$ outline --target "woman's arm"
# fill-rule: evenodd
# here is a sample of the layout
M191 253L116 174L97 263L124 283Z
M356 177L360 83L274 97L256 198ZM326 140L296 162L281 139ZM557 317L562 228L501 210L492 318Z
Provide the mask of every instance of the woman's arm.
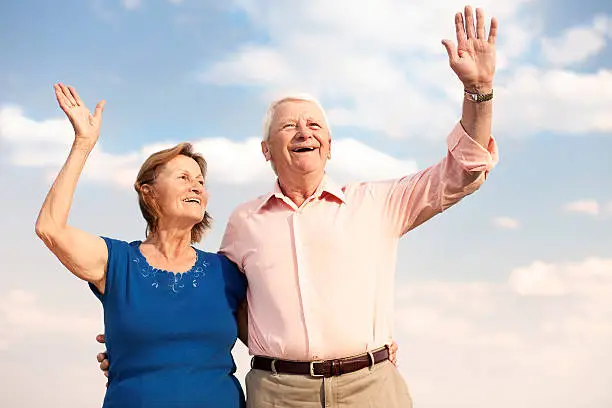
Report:
M107 248L104 239L67 225L67 221L76 185L89 155L96 143L99 135L105 101L99 102L93 116L72 87L67 87L62 84L56 84L54 88L59 105L69 119L75 131L75 138L67 159L52 186L41 208L36 224L36 233L66 268L78 277L95 285L100 292L104 293L106 266L108 258Z

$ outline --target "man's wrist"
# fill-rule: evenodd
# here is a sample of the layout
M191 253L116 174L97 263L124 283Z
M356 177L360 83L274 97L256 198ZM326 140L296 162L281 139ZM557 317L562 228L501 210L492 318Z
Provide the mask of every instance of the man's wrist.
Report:
M464 90L467 92L474 94L484 95L489 94L493 91L493 84L491 83L471 83L467 84L464 84Z

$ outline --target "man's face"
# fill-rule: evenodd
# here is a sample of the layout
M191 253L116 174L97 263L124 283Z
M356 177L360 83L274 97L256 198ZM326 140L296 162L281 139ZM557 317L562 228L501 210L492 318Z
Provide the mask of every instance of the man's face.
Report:
M274 169L280 179L292 178L319 173L323 174L330 150L331 141L329 131L322 112L315 103L308 101L293 101L289 100L278 105L272 118L268 140L262 142L262 150L266 159L271 161Z

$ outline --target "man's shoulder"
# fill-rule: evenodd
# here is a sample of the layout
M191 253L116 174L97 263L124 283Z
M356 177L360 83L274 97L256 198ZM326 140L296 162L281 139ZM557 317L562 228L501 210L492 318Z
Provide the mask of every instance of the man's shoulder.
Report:
M270 198L271 193L267 193L261 195L256 198L243 202L236 207L233 211L230 216L230 220L233 220L243 218L260 208L262 204Z

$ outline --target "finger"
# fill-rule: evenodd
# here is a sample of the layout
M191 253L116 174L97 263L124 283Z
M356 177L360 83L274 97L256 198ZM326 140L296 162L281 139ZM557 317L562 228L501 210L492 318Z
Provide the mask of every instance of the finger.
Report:
M109 374L108 375L108 371L104 371L104 376L108 378Z
M485 38L485 23L484 25L485 18L483 10L477 7L476 12L476 24L477 38L480 39L484 40Z
M465 26L467 37L468 39L472 39L476 38L475 30L474 25L474 18L471 6L466 6L464 11L465 17Z
M442 43L446 49L448 56L450 61L455 61L458 57L457 51L457 47L454 45L452 41L448 40L442 40Z
M103 360L99 365L100 369L103 371L107 371L109 368L109 361L107 360Z
M455 22L456 34L457 42L458 44L462 44L466 39L465 27L464 24L463 19L463 15L460 13L456 13L455 18Z
M491 44L495 44L497 33L498 24L497 20L494 16L491 20L491 24L489 32L488 42Z
M76 102L78 106L84 106L84 104L80 98L74 87L70 86L68 86L68 89L72 96Z
M107 355L104 351L103 353L98 353L96 357L98 362L100 363L104 360L107 359Z
M64 95L69 102L72 107L77 106L76 100L74 98L70 92L68 88L68 87L63 84L59 84L62 89Z
M93 117L96 119L101 119L104 108L106 101L104 100L100 102L96 105L96 106Z
M105 335L103 334L98 334L96 337L96 341L100 343L105 343Z
M64 94L63 90L60 84L55 84L54 87L55 92L58 103L62 109L63 111L67 113L67 109L71 108L71 104Z

